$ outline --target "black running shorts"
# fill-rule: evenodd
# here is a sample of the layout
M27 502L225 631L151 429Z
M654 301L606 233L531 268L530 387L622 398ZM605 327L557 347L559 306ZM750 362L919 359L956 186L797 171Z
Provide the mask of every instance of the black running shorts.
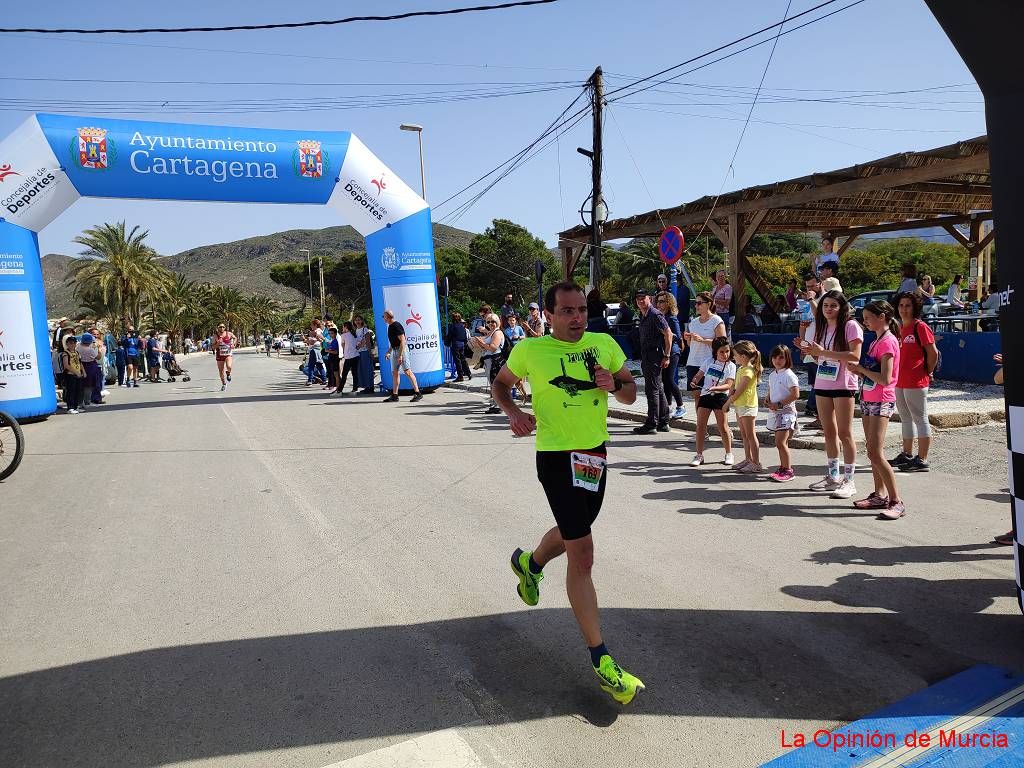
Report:
M606 456L606 445L602 444L594 448L576 451L539 451L536 455L537 475L546 495L563 540L581 539L591 533L591 527L599 513L603 502L607 478L607 468L603 467L599 481L594 482L594 464L602 464ZM596 485L596 490L588 490L587 485ZM577 461L573 461L573 453L578 454Z

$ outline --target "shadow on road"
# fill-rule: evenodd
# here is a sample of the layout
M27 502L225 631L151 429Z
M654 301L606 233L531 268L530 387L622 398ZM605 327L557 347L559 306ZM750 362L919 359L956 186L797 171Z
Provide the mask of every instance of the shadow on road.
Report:
M71 758L74 764L126 768L308 745L411 734L456 726L478 719L493 723L572 715L602 727L613 723L620 711L595 685L568 609L537 610L416 624L244 639L150 650L17 675L0 680L0 765L57 765ZM931 581L852 574L827 587L791 585L782 591L806 600L858 606L882 605L895 613L665 609L605 609L602 621L623 662L644 678L649 688L629 709L636 713L714 717L851 720L981 661L1018 668L1024 665L1024 625L1019 616L977 613L1013 587L1007 580ZM921 629L917 623L948 625L955 618L957 633ZM975 658L975 640L987 638L987 658Z
M990 560L1013 560L1013 554L1004 554L1006 548L991 542L957 545L932 545L889 547L837 546L827 550L812 553L808 559L819 564L893 566L915 563L974 562Z

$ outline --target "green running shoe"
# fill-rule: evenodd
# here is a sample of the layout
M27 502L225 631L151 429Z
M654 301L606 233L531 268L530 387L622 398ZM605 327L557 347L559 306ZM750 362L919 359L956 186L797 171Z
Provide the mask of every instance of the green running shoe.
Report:
M601 680L600 688L608 693L620 704L630 704L637 692L645 689L643 682L638 678L619 667L609 654L601 655L600 664L594 671Z
M516 590L523 601L529 606L536 606L539 601L539 583L543 578L543 573L534 574L530 571L529 562L532 552L517 548L511 556L511 568L520 580Z

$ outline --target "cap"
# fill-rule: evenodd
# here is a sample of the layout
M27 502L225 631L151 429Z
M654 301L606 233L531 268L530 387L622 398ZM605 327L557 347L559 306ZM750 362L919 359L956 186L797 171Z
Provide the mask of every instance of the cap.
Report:
M91 344L95 341L95 337L90 333L84 333L81 338L81 342L84 344Z
M533 309L540 309L539 305L535 302L528 304L528 308L532 310Z
M664 274L660 274L656 277L658 281L663 280L668 281L668 276Z
M649 292L643 288L638 288L635 292L635 297L648 296Z

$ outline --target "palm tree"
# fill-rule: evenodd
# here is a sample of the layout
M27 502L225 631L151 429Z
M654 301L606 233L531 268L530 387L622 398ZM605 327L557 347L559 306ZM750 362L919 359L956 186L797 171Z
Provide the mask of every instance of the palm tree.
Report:
M140 322L144 303L158 295L170 282L172 273L156 261L157 253L143 242L149 233L136 226L127 234L125 221L114 224L107 223L86 230L73 241L86 247L82 254L85 258L72 263L67 280L74 283L76 295L80 300L87 298L94 308L105 307L104 315L109 315L112 311L118 315L122 327Z
M193 281L187 280L183 275L174 274L171 282L157 299L154 306L154 321L157 326L168 333L170 342L176 351L180 351L180 341L187 329L193 328L200 322L202 315L202 300L205 294L204 287Z
M243 329L249 320L249 308L243 295L240 291L233 287L220 285L211 285L209 296L206 303L207 317L215 323L223 322L229 327L236 330Z

